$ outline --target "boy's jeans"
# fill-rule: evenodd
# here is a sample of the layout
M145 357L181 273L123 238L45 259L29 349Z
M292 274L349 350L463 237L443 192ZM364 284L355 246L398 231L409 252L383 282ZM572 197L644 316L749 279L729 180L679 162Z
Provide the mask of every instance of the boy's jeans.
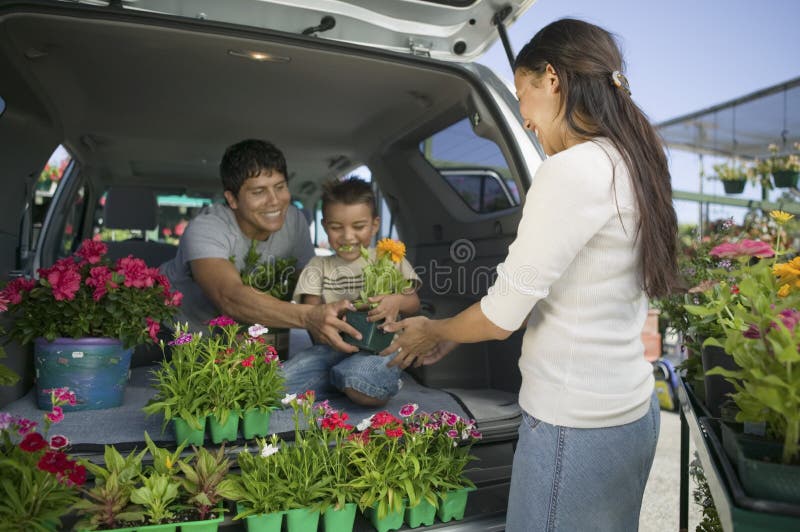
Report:
M398 367L387 368L387 363L393 359L394 355L384 356L375 355L368 352L360 352L352 354L338 352L329 345L315 345L290 357L283 365L283 372L286 380L285 387L289 393L299 393L309 390L315 390L317 399L326 399L341 392L347 387L377 399L388 399L397 393L399 389L398 383L402 370Z

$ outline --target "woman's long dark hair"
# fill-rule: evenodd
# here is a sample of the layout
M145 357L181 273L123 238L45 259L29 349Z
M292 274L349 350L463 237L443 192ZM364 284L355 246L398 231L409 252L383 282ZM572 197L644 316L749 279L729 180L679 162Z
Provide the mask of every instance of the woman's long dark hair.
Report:
M561 92L561 104L568 127L581 138L607 137L619 151L629 170L639 212L636 236L641 239L641 264L644 291L651 297L661 297L679 287L676 250L677 220L673 205L670 175L662 141L644 114L632 100L628 91L612 84L612 72L623 71L622 57L613 35L599 27L576 19L560 19L541 29L520 52L515 61L513 70L541 75L549 63L558 75Z

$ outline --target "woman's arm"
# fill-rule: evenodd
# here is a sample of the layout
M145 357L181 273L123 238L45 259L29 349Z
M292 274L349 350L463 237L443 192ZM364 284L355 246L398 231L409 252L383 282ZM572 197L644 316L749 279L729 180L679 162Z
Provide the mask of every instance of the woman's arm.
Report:
M419 359L420 363L435 350L440 342L474 343L486 340L502 340L508 338L513 331L506 330L497 326L484 315L478 302L453 317L440 320L433 320L420 316L405 319L395 323L386 324L383 329L388 332L402 331L396 334L392 344L379 354L386 355L399 351L395 358L387 365L406 368Z

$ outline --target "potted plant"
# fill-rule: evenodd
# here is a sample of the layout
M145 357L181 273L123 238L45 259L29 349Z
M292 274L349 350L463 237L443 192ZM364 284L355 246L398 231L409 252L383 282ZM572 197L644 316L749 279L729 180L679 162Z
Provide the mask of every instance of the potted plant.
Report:
M257 241L253 240L247 254L244 259L244 265L240 272L243 284L257 289L283 301L290 301L299 278L299 271L296 257L287 257L281 258L269 257L263 261L257 250ZM277 328L272 328L266 339L268 343L275 347L281 360L285 360L288 356L289 344L289 329ZM235 257L231 257L231 262L235 261Z
M269 422L272 411L280 406L284 387L284 379L280 367L281 363L276 348L268 344L265 337L270 331L265 327L257 324L248 328L246 338L239 344L242 348L242 368L239 373L238 384L242 388L243 396L241 401L242 417L242 431L245 438L250 439L256 436L266 436L269 431Z
M398 267L405 255L405 246L401 241L386 238L379 241L376 247L374 257L367 248L361 247L361 256L366 263L363 269L363 286L358 299L352 303L359 310L347 312L347 322L362 334L362 339L358 340L348 335L342 335L345 341L366 351L379 352L386 348L391 342L393 334L383 332L378 322L371 322L367 320L368 310L375 305L369 301L371 297L383 295L405 293L414 288L413 280L405 279Z
M439 410L431 415L431 428L435 431L436 437L433 444L432 454L435 458L434 464L440 500L437 510L437 514L440 520L444 522L454 519L459 520L463 518L467 502L468 493L476 488L473 483L464 474L466 465L475 458L470 454L471 446L483 436L475 427L475 421L467 420L451 412Z
M112 446L106 445L104 452L104 466L98 465L88 460L80 461L94 477L94 487L82 490L83 498L72 507L81 517L74 527L78 530L115 529L124 527L131 523L144 521L144 514L136 508L131 506L130 496L142 471L142 459L146 450L138 452L134 450L124 457Z
M220 485L220 489L225 491L227 497L236 502L237 513L233 520L245 519L248 532L281 532L284 512L281 497L275 487L278 483L278 457L274 456L280 452L282 445L277 435L272 435L270 440L257 438L257 452L253 455L246 447L237 455L239 473L227 476Z
M325 400L319 409L318 422L314 427L328 452L326 456L325 464L327 475L331 480L322 507L324 526L326 532L344 532L353 530L355 516L360 493L354 486L355 472L352 462L352 452L355 445L352 438L353 425L348 423L349 415L345 412L332 409Z
M724 163L713 165L713 169L715 173L715 177L722 182L726 194L738 194L743 192L747 181L755 175L752 169L746 168L737 161L730 161Z
M143 409L147 415L162 413L163 417L162 431L171 420L173 424L177 443L203 445L206 420L211 411L209 391L210 372L208 361L204 355L207 344L202 333L191 334L181 326L177 326L173 338L169 343L172 348L170 360L163 359L158 369L152 372L153 386L156 390L156 394Z
M55 529L60 523L60 519L79 498L78 490L86 481L86 468L67 455L68 439L61 435L48 435L50 427L63 419L63 407L75 401L75 397L68 389L49 390L53 410L44 415L44 430L40 432L36 430L37 423L28 419L16 417L6 413L0 413L0 498L0 523L10 530L42 530Z
M50 267L38 269L38 280L20 278L10 281L0 292L0 297L8 301L8 311L14 319L9 336L23 344L33 343L39 408L47 409L51 407L46 389L68 387L76 394L77 404L64 406L65 410L97 409L119 406L122 402L133 346L155 340L160 322L173 316L182 297L179 292L171 291L169 281L155 268L148 268L142 260L128 256L112 264L106 255L107 246L99 241L85 240L74 255L60 259Z
M386 411L381 411L359 423L357 427L360 432L354 435L353 440L356 444L352 452L352 463L357 475L353 483L361 495L357 505L379 532L384 532L402 527L405 509L409 500L416 503L417 499L412 482L414 471L419 465L414 456L406 452L402 438L405 433L402 421Z
M226 490L226 486L223 482L228 474L231 465L229 460L226 456L224 444L218 448L216 452L212 452L202 447L193 447L194 455L187 461L178 461L177 464L182 474L180 479L187 504L191 506L197 519L195 523L181 523L181 532L212 532L217 530L219 522L223 520L223 511L222 504L224 499L233 497L234 492Z
M786 153L779 156L779 147L775 144L769 144L768 149L770 156L762 161L757 161L756 166L759 173L767 179L771 176L776 187L781 188L796 188L800 171L800 142L793 145L794 153Z

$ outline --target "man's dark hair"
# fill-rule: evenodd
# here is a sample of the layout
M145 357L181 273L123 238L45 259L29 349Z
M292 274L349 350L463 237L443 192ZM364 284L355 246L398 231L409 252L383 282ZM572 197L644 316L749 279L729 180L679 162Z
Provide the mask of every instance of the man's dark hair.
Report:
M324 218L326 209L330 205L336 203L348 205L364 204L369 207L373 218L377 215L377 211L374 193L369 183L355 176L351 176L343 180L329 181L323 185L322 202L322 210Z
M227 148L220 164L220 174L223 186L225 191L231 191L236 197L245 180L259 175L262 171L271 172L277 171L288 179L286 160L282 152L270 142L257 139L248 139L239 142Z

